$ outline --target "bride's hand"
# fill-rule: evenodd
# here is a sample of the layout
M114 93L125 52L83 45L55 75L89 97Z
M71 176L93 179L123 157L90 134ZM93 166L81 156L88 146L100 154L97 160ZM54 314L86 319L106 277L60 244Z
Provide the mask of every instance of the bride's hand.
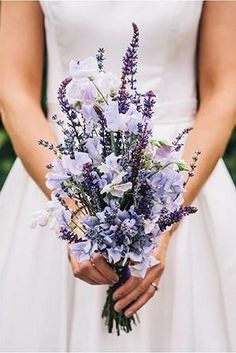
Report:
M160 263L148 269L147 273L145 278L140 278L131 276L124 285L120 287L114 292L113 297L117 301L114 307L115 311L120 311L126 307L125 316L130 317L135 313L142 307L152 298L156 291L156 288L152 285L153 281L158 287L159 282L164 271L165 266L165 262L166 252L170 235L170 231L163 233L161 242L159 247L155 250L154 254L157 259L160 260Z
M79 263L75 257L70 254L68 248L68 255L71 265L74 276L88 283L93 285L100 284L113 284L119 281L119 277L112 269L105 260L101 254L97 254L93 257L92 261L86 261Z

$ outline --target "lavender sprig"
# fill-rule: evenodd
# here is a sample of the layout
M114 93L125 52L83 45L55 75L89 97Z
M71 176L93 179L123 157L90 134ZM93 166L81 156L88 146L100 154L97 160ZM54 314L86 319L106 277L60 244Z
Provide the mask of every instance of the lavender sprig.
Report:
M132 173L132 178L133 186L137 185L136 184L136 181L142 158L142 154L148 143L149 136L151 135L151 131L148 128L149 121L152 117L154 112L153 111L154 106L156 101L155 100L156 95L150 90L145 94L144 98L143 119L144 123L139 126L140 133L139 131L139 136L137 144L133 154Z
M38 140L38 145L43 146L43 147L48 149L54 152L54 154L57 154L57 150L55 146L51 143L48 142L48 141L41 139Z
M193 157L192 158L192 163L190 165L190 170L188 172L188 176L186 180L183 185L185 188L190 178L194 176L194 171L195 171L198 159L201 153L201 151L196 151Z
M161 214L157 223L162 233L163 232L166 230L166 229L174 224L179 222L186 216L197 212L197 208L192 206L184 206L186 207L181 206L180 208L172 212L168 212Z
M184 144L180 142L186 134L187 134L194 129L191 127L189 128L184 129L181 133L180 132L172 143L173 146L175 146L175 151L179 151Z
M132 23L133 29L133 36L130 45L127 50L123 58L123 62L121 80L121 85L120 89L118 93L119 111L122 113L126 113L129 107L130 95L127 90L127 84L131 85L130 86L131 90L136 90L136 80L135 75L137 72L137 65L138 57L137 52L139 45L139 31L137 25L134 23Z
M105 159L108 154L111 153L111 135L107 130L107 124L103 109L101 109L101 107L97 105L94 105L94 109L98 116L99 126L100 124L99 135L101 140L102 148L102 158Z
M64 142L67 147L67 152L70 154L71 158L74 158L74 151L76 146L76 142L77 140L77 145L81 146L81 142L82 138L78 131L78 127L81 125L77 116L77 111L74 105L70 104L66 96L66 89L68 85L71 81L72 80L69 76L68 78L64 79L59 87L58 92L58 101L60 105L62 113L66 113L68 124L72 129L73 130L69 130L64 128L62 131L64 133L65 137L65 138ZM59 124L63 125L63 122L59 122ZM84 138L86 137L85 135Z
M105 57L104 55L105 49L103 48L99 48L97 53L96 56L97 61L99 70L100 72L103 71Z
M151 90L147 92L146 93L144 97L143 106L143 117L144 121L149 120L151 119L154 113L153 109L155 105L156 101L156 99L155 101L156 96L152 90Z

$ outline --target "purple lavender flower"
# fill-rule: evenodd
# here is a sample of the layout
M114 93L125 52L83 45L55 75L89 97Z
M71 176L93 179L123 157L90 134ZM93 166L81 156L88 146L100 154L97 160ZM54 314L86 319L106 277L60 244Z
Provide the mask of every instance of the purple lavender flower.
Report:
M136 79L135 76L137 72L137 62L138 58L137 54L137 50L139 46L139 31L137 25L134 23L132 23L133 29L133 36L130 45L127 49L126 53L124 56L123 61L121 81L121 85L118 96L119 104L119 113L126 113L129 107L130 94L127 91L127 84L129 84L132 90L135 90Z

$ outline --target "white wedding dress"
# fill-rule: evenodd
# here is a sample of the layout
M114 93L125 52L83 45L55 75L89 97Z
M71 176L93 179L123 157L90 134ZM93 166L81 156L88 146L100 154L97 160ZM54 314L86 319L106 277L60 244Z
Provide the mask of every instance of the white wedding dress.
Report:
M0 351L195 351L236 351L236 219L235 215L236 203L235 189L224 163L220 160L194 203L198 208L197 214L187 217L170 240L166 262L166 268L160 282L160 289L152 299L140 312L141 323L129 334L123 333L120 337L106 333L101 315L106 290L106 286L91 286L73 277L67 257L66 243L58 240L55 235L46 228L30 229L28 219L33 212L44 207L45 197L17 159L3 188L0 201ZM49 1L40 3L44 13L48 55L47 99L49 119L58 109L57 100L57 89L61 80L68 75L68 64L71 59L82 59L95 54L98 47L106 47L105 67L120 76L122 56L132 36L132 21L139 25L140 37L138 84L140 92L152 89L157 93L157 102L154 135L166 139L171 139L184 128L193 125L197 107L196 84L196 47L199 22L202 10L202 1L161 1L157 2L149 1Z

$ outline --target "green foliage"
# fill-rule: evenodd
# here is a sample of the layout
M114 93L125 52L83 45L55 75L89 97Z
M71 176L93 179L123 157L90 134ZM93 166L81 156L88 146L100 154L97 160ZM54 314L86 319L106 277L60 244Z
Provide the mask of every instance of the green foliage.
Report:
M236 129L234 129L230 140L228 145L224 156L224 160L229 170L235 184L236 186Z
M15 154L13 150L12 146L8 137L2 126L0 124L0 190L2 186L11 167L13 163L15 158Z

